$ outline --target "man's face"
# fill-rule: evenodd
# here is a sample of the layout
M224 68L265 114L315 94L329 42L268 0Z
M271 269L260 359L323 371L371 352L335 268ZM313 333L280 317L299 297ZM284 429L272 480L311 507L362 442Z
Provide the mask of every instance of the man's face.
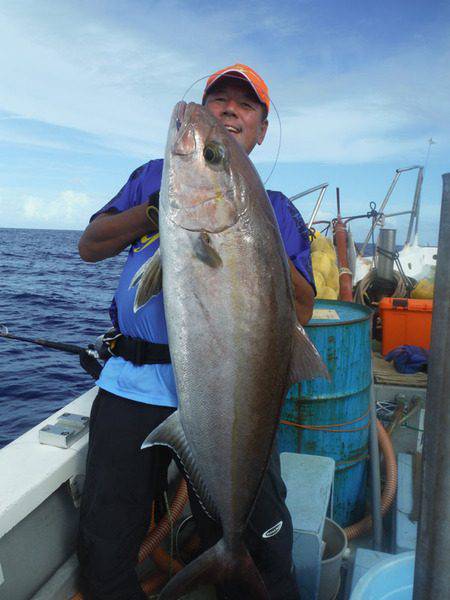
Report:
M222 77L211 89L208 93L205 102L206 108L226 127L229 132L245 150L249 155L256 144L261 144L264 139L269 122L264 118L264 108L251 87L246 81L230 77Z

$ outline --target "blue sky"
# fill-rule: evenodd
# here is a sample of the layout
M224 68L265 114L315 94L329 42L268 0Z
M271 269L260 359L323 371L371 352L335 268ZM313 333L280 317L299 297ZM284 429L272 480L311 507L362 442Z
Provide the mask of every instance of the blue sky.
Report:
M171 109L194 81L223 66L243 61L259 71L269 84L270 93L281 117L281 149L279 162L267 186L291 195L325 181L330 184L320 216L327 219L335 215L335 187L340 186L343 213L365 213L371 200L380 205L397 168L424 163L430 136L437 142L432 146L423 188L420 242L437 242L442 173L450 171L450 4L436 0L354 1L325 0L280 2L150 1L44 1L2 0L0 7L0 187L1 227L83 229L91 214L116 194L136 165L162 155ZM251 155L264 180L274 163L280 128L273 110L266 142ZM392 199L391 211L409 208L414 190L415 172L403 175ZM202 83L196 84L186 98L197 101L201 95ZM313 199L297 204L307 220ZM355 238L362 238L366 223L354 227ZM404 217L390 223L404 232L406 221Z

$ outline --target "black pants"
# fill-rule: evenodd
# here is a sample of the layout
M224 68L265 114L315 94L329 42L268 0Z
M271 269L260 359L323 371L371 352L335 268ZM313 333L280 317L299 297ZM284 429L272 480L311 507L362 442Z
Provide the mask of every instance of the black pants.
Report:
M100 390L92 406L85 485L80 514L78 549L82 578L81 585L86 600L142 600L146 598L139 585L135 571L139 547L149 526L152 502L166 487L167 468L171 459L170 452L164 448L139 449L149 433L170 415L173 409L131 401ZM292 529L290 516L284 503L285 487L281 479L278 456L273 456L246 533L246 544L266 584L272 600L295 600L299 598L291 563ZM220 537L220 529L202 511L196 501L192 500L191 506L204 545L209 546ZM270 529L281 522L281 527L276 535L270 535ZM238 598L231 589L226 597Z

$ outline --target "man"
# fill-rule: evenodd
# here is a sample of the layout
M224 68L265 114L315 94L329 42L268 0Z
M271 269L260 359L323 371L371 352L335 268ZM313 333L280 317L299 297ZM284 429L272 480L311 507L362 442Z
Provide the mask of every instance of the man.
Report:
M138 584L134 568L139 546L149 524L151 501L164 489L167 466L170 458L164 451L140 450L141 444L150 432L177 408L177 398L175 384L166 346L167 336L162 294L152 298L144 310L133 313L135 288L130 289L130 282L136 272L158 247L156 199L161 184L162 160L154 160L137 169L116 197L93 216L79 243L80 256L86 261L95 262L115 255L131 244L130 251L110 310L113 323L125 337L119 339L114 349L116 356L108 360L98 381L100 390L92 408L86 480L80 519L79 555L87 598L98 600L135 600L145 598ZM246 533L246 543L273 599L292 600L299 598L291 561L292 528L289 514L284 503L286 491L281 479L278 456L274 453ZM248 67L239 64L216 72L207 80L202 103L222 123L248 154L265 139L270 102L267 86L258 74ZM289 259L299 321L304 324L311 318L314 291L307 231L301 216L280 192L268 192L280 229ZM191 505L204 544L212 544L219 534L217 528L203 513L191 493Z

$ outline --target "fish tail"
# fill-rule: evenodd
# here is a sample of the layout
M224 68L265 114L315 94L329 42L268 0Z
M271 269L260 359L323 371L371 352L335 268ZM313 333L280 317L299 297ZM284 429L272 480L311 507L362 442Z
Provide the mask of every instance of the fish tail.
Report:
M159 600L176 600L197 586L209 584L213 585L218 584L224 586L225 592L227 584L239 589L240 597L255 600L269 600L269 594L257 568L245 545L242 543L237 552L231 552L226 546L222 538L217 544L202 554L186 566L169 581L160 594Z

